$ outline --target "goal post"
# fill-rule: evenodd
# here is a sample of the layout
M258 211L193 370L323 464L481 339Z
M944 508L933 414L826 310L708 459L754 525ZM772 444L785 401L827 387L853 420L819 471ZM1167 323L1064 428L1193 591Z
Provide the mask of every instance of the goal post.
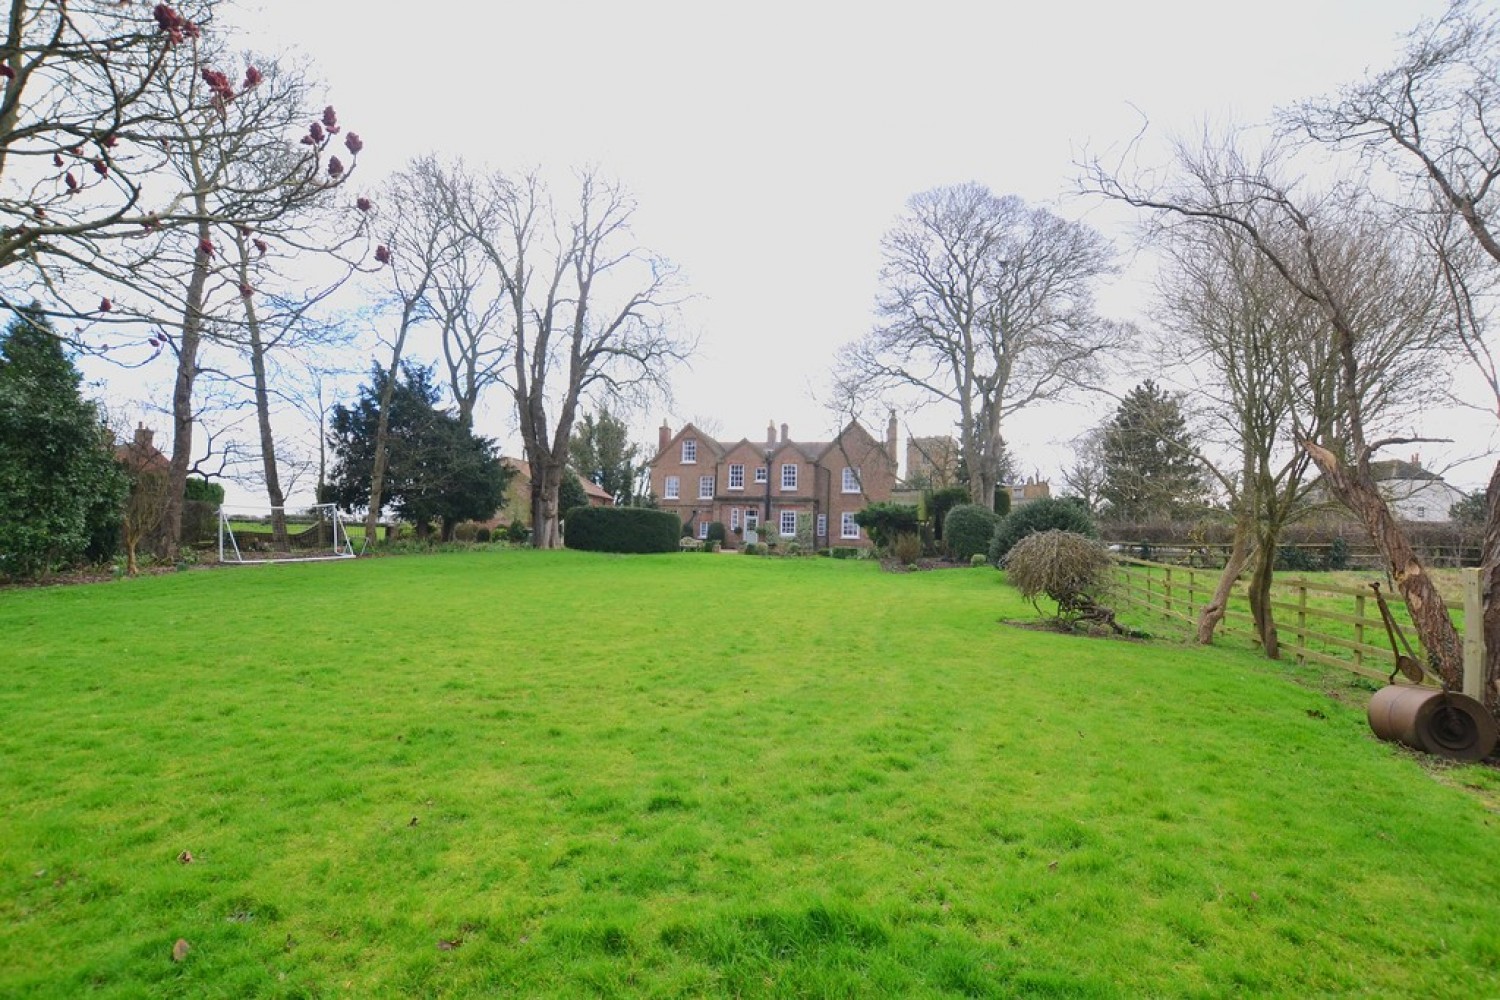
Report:
M334 504L318 504L307 507L283 508L223 505L219 508L218 527L218 553L220 562L241 564L312 561L355 558L356 553L348 533L346 520Z

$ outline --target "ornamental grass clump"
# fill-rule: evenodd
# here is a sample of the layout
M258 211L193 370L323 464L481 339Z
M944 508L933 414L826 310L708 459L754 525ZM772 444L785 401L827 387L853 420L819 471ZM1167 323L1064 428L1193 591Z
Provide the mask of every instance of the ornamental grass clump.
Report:
M1057 603L1056 620L1070 627L1081 622L1107 626L1119 634L1125 630L1115 622L1114 612L1098 602L1109 590L1113 564L1108 552L1097 542L1077 533L1055 530L1026 535L1010 549L1004 564L1008 581L1041 612L1036 600L1043 594Z

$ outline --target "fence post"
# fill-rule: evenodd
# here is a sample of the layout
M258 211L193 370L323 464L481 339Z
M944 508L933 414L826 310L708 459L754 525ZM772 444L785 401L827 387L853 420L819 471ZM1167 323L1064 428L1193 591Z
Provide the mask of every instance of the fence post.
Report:
M1298 584L1299 600L1299 609L1297 618L1298 628L1297 632L1299 651L1297 657L1297 665L1304 665L1307 661L1301 650L1305 649L1307 645L1306 625L1307 615L1307 589L1305 580L1299 580Z
M1365 597L1362 593L1355 596L1356 620L1355 628L1356 642L1362 645L1365 643ZM1363 650L1358 648L1354 650L1355 663L1358 667L1363 665Z
M1164 610L1170 613L1173 607L1172 594L1173 590L1172 577L1172 569L1169 565L1164 571Z
M1465 583L1464 619L1463 688L1464 694L1483 702L1483 689L1486 653L1484 640L1482 592L1482 570L1476 568L1467 575Z

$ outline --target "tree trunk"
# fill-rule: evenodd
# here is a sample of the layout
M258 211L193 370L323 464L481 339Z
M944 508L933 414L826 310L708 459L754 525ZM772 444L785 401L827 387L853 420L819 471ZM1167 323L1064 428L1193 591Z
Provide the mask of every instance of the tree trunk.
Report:
M1232 547L1210 603L1201 610L1197 627L1197 642L1205 645L1212 644L1215 630L1224 619L1233 586L1255 552L1250 540L1250 530L1248 525L1237 522Z
M1432 668L1452 690L1462 690L1462 644L1439 592L1364 468L1346 469L1333 453L1307 440L1302 445L1318 467L1334 496L1361 521L1375 545L1385 557L1388 569L1405 603ZM1486 534L1485 558L1487 567L1492 557L1491 537L1500 532L1492 515ZM1493 605L1486 599L1485 627L1488 638ZM1493 568L1486 578L1486 598L1497 581ZM1490 510L1495 506L1496 479L1492 476L1490 487Z
M186 294L178 345L178 365L172 400L173 426L173 446L168 478L166 503L160 531L159 551L163 559L176 559L180 545L186 480L191 461L194 417L193 396L203 321L202 311L211 258L200 250L195 252L193 268ZM198 207L202 219L195 228L201 245L211 245L212 230L206 219L207 210L200 196Z
M542 452L532 463L531 501L533 524L533 546L542 549L554 549L563 547L557 509L562 469L552 458L550 453Z
M1257 636L1265 655L1271 659L1279 659L1279 638L1275 625L1273 611L1270 605L1271 597L1270 590L1273 579L1276 551L1275 546L1262 543L1257 550L1248 591L1248 596Z
M1486 519L1481 555L1480 574L1481 600L1484 611L1482 624L1485 647L1484 681L1481 694L1483 703L1493 712L1500 710L1500 463L1497 463L1487 488ZM1466 628L1473 626L1466 622Z
M280 485L269 408L269 394L265 361L265 351L254 303L249 294L242 294L248 331L254 388L254 399L262 454L263 472L272 522L273 548L279 552L287 552L290 548L284 505L285 496ZM240 276L242 291L249 289L249 258L244 238L237 240L240 259Z

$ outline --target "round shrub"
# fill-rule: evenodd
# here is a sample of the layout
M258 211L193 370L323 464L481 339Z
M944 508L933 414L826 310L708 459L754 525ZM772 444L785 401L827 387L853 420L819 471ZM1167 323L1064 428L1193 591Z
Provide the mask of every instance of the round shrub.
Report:
M631 507L583 507L570 511L563 542L568 548L591 551L626 553L675 552L679 547L681 526L680 517L671 512Z
M490 543L492 536L492 532L490 528L486 527L480 527L476 532L475 537L475 541L479 543Z
M999 519L992 511L978 504L962 504L949 511L944 522L944 540L952 555L960 561L968 561L974 554L986 552Z
M971 567L979 567L987 565L988 561L987 553L975 553L970 560Z
M707 541L713 543L717 543L722 546L726 542L727 536L726 526L721 522L716 521L710 523L707 530Z
M988 553L990 562L998 566L1020 540L1033 533L1054 530L1076 533L1091 538L1097 538L1097 531L1091 518L1081 506L1069 501L1043 497L1021 505L1000 521L990 542Z
M1114 563L1108 552L1096 541L1080 534L1056 530L1031 533L1015 544L1009 552L1005 561L1007 581L1018 588L1023 596L1034 603L1038 596L1045 595L1057 602L1059 617L1071 617L1097 608L1097 599L1108 591Z

